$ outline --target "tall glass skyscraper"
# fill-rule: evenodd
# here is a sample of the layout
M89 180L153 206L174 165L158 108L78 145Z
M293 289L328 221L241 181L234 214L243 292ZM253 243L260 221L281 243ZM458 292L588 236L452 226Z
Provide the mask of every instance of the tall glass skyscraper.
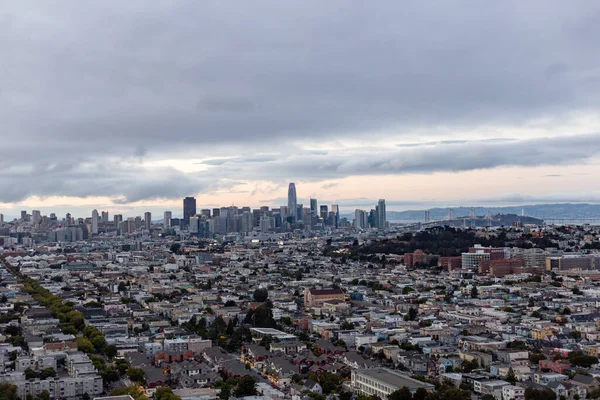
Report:
M386 206L385 199L379 199L378 203L376 207L377 221L377 228L380 229L385 229L386 227L387 218L386 213Z
M318 215L317 200L312 198L310 200L310 207L311 213L315 214L313 215Z
M298 220L297 209L297 197L295 183L291 183L289 184L288 193L288 217L292 217L294 222Z
M183 199L183 213L184 225L189 225L189 218L195 215L196 215L196 199L193 197L187 197Z

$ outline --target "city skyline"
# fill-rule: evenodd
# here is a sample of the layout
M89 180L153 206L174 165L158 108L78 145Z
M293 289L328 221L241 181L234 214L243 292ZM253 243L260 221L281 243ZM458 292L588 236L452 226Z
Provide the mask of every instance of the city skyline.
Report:
M600 7L596 2L548 7L541 1L430 7L386 1L375 8L358 5L347 7L335 1L307 6L305 2L239 4L239 13L247 18L232 25L228 8L219 5L177 4L115 3L82 7L78 2L66 1L57 6L14 1L3 8L6 21L0 28L5 72L0 103L2 120L3 166L0 176L0 208L5 215L18 215L19 209L88 210L111 209L124 215L171 209L186 196L194 196L210 206L222 204L275 205L286 195L283 185L292 180L304 188L303 196L354 206L355 199L387 198L390 210L436 205L544 203L570 201L600 202L594 179L599 173L600 127L596 45L589 38L599 36L599 25L588 22ZM39 150L34 158L26 155L33 142ZM261 24L265 9L274 17ZM199 47L209 49L209 57L195 50ZM430 23L450 19L454 24ZM111 35L104 34L110 20Z

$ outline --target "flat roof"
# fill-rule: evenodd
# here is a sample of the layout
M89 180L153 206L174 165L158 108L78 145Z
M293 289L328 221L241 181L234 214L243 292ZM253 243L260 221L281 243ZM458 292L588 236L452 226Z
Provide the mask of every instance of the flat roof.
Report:
M288 335L287 333L276 329L270 328L256 328L254 327L249 329L260 334L269 335Z
M390 385L400 388L407 386L409 389L428 388L433 388L434 385L417 380L403 374L393 371L381 368L377 369L372 369L358 370L357 373Z

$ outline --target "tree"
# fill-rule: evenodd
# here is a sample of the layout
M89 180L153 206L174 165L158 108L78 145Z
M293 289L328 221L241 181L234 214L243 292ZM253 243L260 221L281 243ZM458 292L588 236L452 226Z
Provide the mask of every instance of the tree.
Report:
M179 254L181 253L181 249L182 245L179 243L173 243L170 247L170 251L175 254Z
M224 305L226 307L234 307L236 306L236 302L232 300L228 300Z
M170 387L162 387L157 389L154 395L154 400L181 400L180 396L175 395Z
M471 298L477 298L478 296L478 291L477 286L473 286L471 289Z
M131 381L136 382L141 384L145 384L145 373L142 369L133 367L129 367L126 372L127 376Z
M18 400L19 398L17 394L17 387L18 386L7 383L1 383L0 386L0 399L5 400Z
M586 355L581 351L573 351L568 355L569 362L574 365L585 368L589 368L593 365L598 364L598 358L593 356Z
M106 342L105 338L101 335L95 335L91 340L91 342L97 352L99 352L106 346Z
M341 381L339 376L330 372L324 372L319 376L318 381L321 386L323 390L323 394L329 394L340 386Z
M105 356L111 359L115 357L117 354L117 349L115 345L107 345L103 347L103 352Z
M39 375L40 380L44 380L50 377L56 377L57 374L55 369L50 367L42 370Z
M419 387L415 392L413 395L413 400L426 400L428 393L426 389L422 387Z
M556 396L555 392L551 389L547 388L548 389L543 389L525 388L525 400L556 400Z
M395 391L388 395L388 400L410 400L412 399L412 395L409 388L405 386Z
M246 375L241 378L233 393L235 397L239 397L252 396L256 395L256 382L255 378L249 375Z
M95 352L94 351L94 347L92 343L88 338L84 337L77 337L76 340L77 345L79 350L87 354Z
M509 367L509 369L505 378L506 381L512 384L514 384L517 380L517 378L514 371L512 367Z
M264 302L267 300L268 296L268 291L265 289L261 288L257 288L253 293L253 297L256 302Z
M404 316L404 320L409 321L415 321L418 313L416 309L412 307L410 307L408 313Z
M231 396L231 386L227 384L225 384L220 387L220 391L219 398L223 400L228 400Z
M117 396L130 395L135 400L149 400L149 398L145 395L143 393L139 388L138 386L130 386L126 387L120 388L115 389L108 394L111 396Z

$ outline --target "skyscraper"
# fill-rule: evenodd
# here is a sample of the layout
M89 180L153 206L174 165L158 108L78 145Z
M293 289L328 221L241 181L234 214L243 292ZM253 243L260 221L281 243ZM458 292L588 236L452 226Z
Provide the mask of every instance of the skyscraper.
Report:
M334 221L333 226L337 228L338 226L340 216L339 215L339 205L335 204L332 204L331 206L331 210L334 214Z
M380 229L385 229L387 220L386 217L386 204L384 199L379 199L379 200L376 207L377 221L377 228Z
M122 214L115 214L113 217L115 229L120 229L119 227L122 222L123 222L123 218Z
M310 198L310 208L311 212L315 215L318 215L318 212L317 199Z
M164 214L164 223L163 221L164 228L166 228L171 227L172 213L171 211L165 211Z
M32 210L32 222L36 225L38 225L41 221L41 212L38 210Z
M92 212L91 235L92 234L98 234L98 228L99 214L97 210L95 208Z
M108 211L102 211L101 216L101 221L104 223L108 223L109 219L109 215Z
M297 209L297 197L295 183L291 183L289 184L288 193L288 218L292 217L291 218L293 223L294 222L298 220Z
M196 215L196 199L193 197L187 197L183 199L183 213L184 225L189 225L189 218L192 216Z
M328 206L326 205L321 205L320 208L320 217L325 221L327 220L328 216Z
M145 229L150 231L152 222L151 219L151 212L145 212L144 217Z

